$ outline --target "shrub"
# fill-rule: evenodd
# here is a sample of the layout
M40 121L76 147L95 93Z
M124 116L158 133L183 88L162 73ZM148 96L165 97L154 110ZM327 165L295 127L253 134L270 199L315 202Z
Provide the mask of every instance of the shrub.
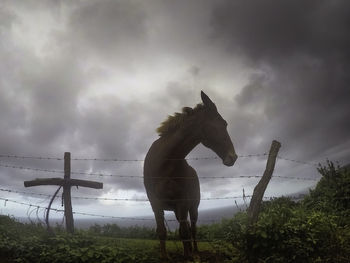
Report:
M303 202L308 209L319 210L323 211L327 213L339 215L342 220L341 224L346 225L350 216L350 170L346 168L341 168L338 164L337 168L331 161L327 161L327 166L320 166L318 170L322 177L321 178L314 190L311 190L309 196L306 197Z
M241 252L239 262L330 262L334 263L347 262L350 251L350 230L349 221L350 173L345 169L337 168L329 161L326 166L318 169L322 177L314 190L301 202L297 203L286 197L278 198L263 203L258 222L252 226L248 226L247 213L240 213L235 216L226 227L226 239Z

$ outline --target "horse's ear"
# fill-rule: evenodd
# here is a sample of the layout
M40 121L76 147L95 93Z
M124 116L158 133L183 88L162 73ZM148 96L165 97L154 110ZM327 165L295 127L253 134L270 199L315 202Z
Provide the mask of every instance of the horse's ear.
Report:
M212 102L210 98L202 91L201 92L201 98L203 102L204 105L209 108L213 110L217 111L216 105Z

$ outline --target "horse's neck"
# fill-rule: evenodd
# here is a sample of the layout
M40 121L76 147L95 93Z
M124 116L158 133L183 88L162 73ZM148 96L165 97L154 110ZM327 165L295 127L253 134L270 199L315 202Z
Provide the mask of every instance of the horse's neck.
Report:
M186 157L200 142L200 140L196 133L192 131L186 131L182 129L175 132L171 135L167 144L168 146L167 155L169 156L166 158L172 158L181 159Z

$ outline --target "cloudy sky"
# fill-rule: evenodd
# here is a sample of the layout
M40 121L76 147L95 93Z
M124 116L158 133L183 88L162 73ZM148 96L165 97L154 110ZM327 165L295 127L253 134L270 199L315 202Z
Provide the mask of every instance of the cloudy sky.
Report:
M0 116L1 120L0 149L0 184L3 189L52 194L57 187L44 186L25 189L22 181L36 178L57 177L63 175L5 167L16 166L53 170L63 170L63 161L9 158L5 155L62 157L65 151L71 152L73 158L143 159L151 144L158 137L155 130L168 115L180 110L184 106L194 106L200 102L200 91L204 90L217 105L219 111L229 124L229 133L239 155L267 153L273 138L283 143L279 154L283 157L313 163L324 162L328 159L347 164L350 160L350 88L350 39L349 35L350 15L350 2L345 0L283 1L271 0L261 1L197 0L175 1L165 0L33 1L3 0L0 5ZM104 182L104 190L72 189L73 196L116 198L146 198L142 178L120 178L112 176L73 175L78 178ZM266 156L250 158L240 157L233 167L225 167L218 159L190 161L200 176L251 176L262 175L266 162ZM148 203L73 199L73 207L75 211L118 216L148 215L152 213ZM200 179L202 196L206 198L242 195L242 188L249 195L259 179L253 178L237 179ZM72 161L72 170L78 172L142 176L143 162ZM270 184L265 195L292 194L314 186L316 181L274 178ZM275 175L318 179L316 167L279 159L276 165ZM1 198L46 206L49 199L0 191ZM25 216L29 207L0 200L0 213ZM233 205L233 200L203 201L199 209ZM201 157L216 156L213 152L200 145L188 157ZM53 207L60 207L59 200Z

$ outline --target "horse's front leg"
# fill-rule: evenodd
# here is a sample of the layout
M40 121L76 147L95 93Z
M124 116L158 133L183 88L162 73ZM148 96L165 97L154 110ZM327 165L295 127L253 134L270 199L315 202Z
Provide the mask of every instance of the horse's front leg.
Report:
M164 222L164 211L162 210L157 210L159 209L155 210L154 211L157 227L156 231L160 242L160 247L161 255L162 259L168 259L168 256L166 250L166 241L167 233L166 228Z
M185 259L192 259L192 251L191 236L190 227L189 223L187 219L188 213L188 209L180 207L176 212L176 217L180 224L179 233L183 243L184 251L184 255Z
M197 233L196 225L198 218L198 209L197 207L193 207L189 210L190 216L191 226L191 230L193 242L194 252L197 253L198 253L198 249L196 237L196 231Z

